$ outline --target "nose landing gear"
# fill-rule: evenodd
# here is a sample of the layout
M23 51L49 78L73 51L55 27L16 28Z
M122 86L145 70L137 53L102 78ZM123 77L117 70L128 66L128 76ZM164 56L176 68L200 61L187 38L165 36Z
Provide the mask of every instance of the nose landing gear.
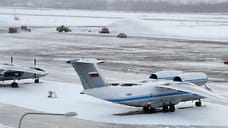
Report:
M202 105L200 98L199 101L195 102L195 106L199 107L203 106Z
M39 83L39 79L37 77L34 81L34 83Z

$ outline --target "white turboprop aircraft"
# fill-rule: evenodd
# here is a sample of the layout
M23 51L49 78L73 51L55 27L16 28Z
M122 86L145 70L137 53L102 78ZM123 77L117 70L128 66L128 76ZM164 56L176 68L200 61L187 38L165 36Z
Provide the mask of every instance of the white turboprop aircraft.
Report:
M221 96L214 94L211 89L206 86L207 79L207 75L203 73L184 73L181 71L162 71L152 74L149 79L145 80L141 82L125 83L109 83L104 80L101 74L98 70L97 65L103 63L103 61L94 59L74 59L66 62L72 64L75 70L78 74L82 83L84 90L81 94L86 94L112 102L131 106L142 107L144 111L152 111L156 108L162 107L163 112L175 112L175 105L181 102L187 101L191 101L198 100L195 103L196 106L201 106L201 99L208 98L225 103L228 103L228 100Z
M30 67L20 67L13 65L13 59L11 56L11 64L0 64L0 81L14 80L13 81L11 84L11 87L16 88L18 87L18 83L14 81L17 81L15 80L28 79L34 79L35 84L36 83L39 83L39 78L42 77L46 76L48 74L45 70L41 68L36 66L36 58L34 61L34 66Z

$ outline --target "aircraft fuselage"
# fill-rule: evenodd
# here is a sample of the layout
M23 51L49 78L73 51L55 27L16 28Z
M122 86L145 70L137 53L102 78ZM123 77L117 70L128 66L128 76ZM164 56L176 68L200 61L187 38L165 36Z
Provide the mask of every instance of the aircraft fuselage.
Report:
M148 82L150 83L142 84L131 84L133 85L128 84L128 86L121 85L109 86L102 87L85 90L84 91L83 93L89 95L106 100L112 102L131 106L142 107L148 104L149 104L154 108L161 107L165 105L169 105L171 104L175 105L179 103L179 102L196 100L204 98L204 97L193 94L188 92L178 91L172 89L162 88L158 88L152 85L157 84L159 83L155 82Z

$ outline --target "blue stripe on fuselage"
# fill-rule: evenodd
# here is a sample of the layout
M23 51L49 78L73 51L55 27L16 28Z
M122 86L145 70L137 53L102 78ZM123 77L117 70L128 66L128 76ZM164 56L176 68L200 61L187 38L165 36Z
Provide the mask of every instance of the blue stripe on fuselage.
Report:
M206 81L208 79L194 79L192 80L185 80L185 82L189 82L200 81Z
M179 95L190 94L189 92L183 92L179 93L173 93L161 94L157 95L145 96L130 98L120 99L104 99L111 102L124 102L138 100L143 100L147 99L160 98L170 96L175 96Z

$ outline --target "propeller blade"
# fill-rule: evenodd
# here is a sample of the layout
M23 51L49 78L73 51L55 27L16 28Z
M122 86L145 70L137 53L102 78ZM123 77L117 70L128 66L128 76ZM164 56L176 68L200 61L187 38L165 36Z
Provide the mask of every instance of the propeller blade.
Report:
M36 67L36 59L34 59L34 67Z
M11 55L11 65L13 65L13 57Z

